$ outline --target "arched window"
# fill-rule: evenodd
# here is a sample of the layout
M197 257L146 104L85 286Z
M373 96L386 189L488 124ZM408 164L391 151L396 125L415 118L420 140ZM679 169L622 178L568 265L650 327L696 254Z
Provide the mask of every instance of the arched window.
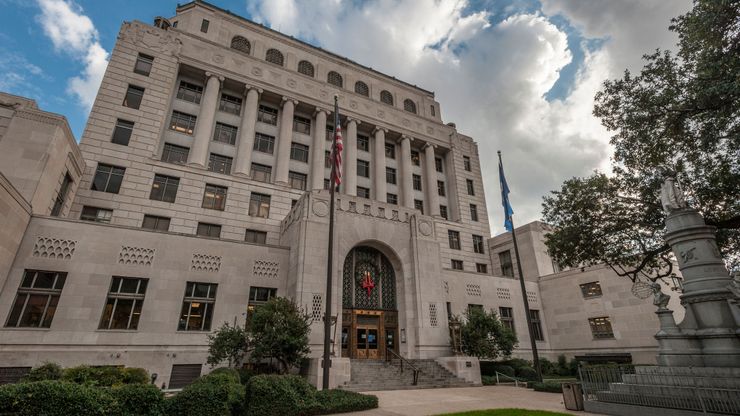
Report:
M411 99L407 99L405 100L404 101L404 110L412 113L416 114L416 105Z
M269 62L282 66L283 66L284 62L284 57L282 53L276 49L268 49L266 53L266 61Z
M303 60L298 63L298 67L297 69L299 73L312 77L314 77L314 66L310 62Z
M249 41L245 38L241 36L236 36L232 38L231 44L231 48L239 51L246 54L250 54L251 49L251 45Z
M327 76L327 82L341 88L342 86L343 88L343 80L342 76L338 73L334 71L330 71Z
M361 81L357 81L355 84L355 92L362 95L367 96L369 96L369 89L368 85Z
M397 309L396 300L395 275L393 266L387 257L375 248L364 246L358 246L351 250L345 259L343 270L343 280L342 303L344 308L372 309L379 310L393 310Z
M380 101L386 104L393 105L393 98L392 94L388 91L387 90L383 90L380 94Z

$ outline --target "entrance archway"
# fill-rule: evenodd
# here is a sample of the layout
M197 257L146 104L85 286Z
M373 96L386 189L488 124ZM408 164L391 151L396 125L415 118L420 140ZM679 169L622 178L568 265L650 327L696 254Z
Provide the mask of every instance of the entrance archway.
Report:
M343 357L365 359L384 359L388 348L397 352L398 332L398 319L395 271L389 259L377 249L367 246L357 246L348 253L345 259L343 269L343 295L342 300L343 310L341 347Z

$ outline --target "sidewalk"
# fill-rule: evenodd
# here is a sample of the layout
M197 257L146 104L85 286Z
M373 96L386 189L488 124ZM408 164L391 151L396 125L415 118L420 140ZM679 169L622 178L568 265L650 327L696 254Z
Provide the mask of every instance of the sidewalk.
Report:
M422 416L472 410L481 410L499 408L521 408L535 410L546 410L584 416L595 415L592 413L567 411L562 402L562 395L558 394L539 392L520 387L502 386L484 386L485 387L449 388L412 390L403 390L368 392L379 397L379 408L374 410L343 414L349 416Z

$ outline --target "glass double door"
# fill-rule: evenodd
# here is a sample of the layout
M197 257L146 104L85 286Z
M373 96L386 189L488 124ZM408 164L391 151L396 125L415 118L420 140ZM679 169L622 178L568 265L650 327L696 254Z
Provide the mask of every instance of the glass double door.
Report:
M397 313L393 311L349 310L344 310L341 340L342 350L342 356L359 359L382 359L386 357L386 350L391 349L397 352Z
M382 357L379 351L379 344L378 340L379 336L379 328L370 326L356 327L355 335L356 345L355 349L357 357L355 358L366 359L378 359Z

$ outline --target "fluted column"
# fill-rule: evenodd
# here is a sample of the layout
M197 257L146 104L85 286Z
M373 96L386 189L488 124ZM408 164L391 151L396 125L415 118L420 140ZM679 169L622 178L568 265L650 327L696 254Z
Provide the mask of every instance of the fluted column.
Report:
M387 202L386 168L385 145L385 137L386 129L376 127L374 131L373 160L374 181L373 186L375 190L375 199L382 202Z
M208 159L208 149L214 124L216 110L219 100L219 92L221 83L225 78L214 73L206 72L207 83L203 93L194 133L194 141L189 153L188 164L192 164L205 167Z
M343 157L343 163L344 167L343 176L343 191L346 195L357 196L357 120L351 118L347 118L346 138L344 138L344 147L345 151Z
M414 208L413 188L412 179L412 173L411 150L410 148L411 140L410 136L401 136L401 150L400 155L401 161L400 165L401 169L400 176L400 180L401 200L404 207L409 208Z
M280 124L278 143L275 183L284 184L288 184L288 178L290 158L290 152L292 140L292 130L295 106L299 101L287 97L283 97Z
M425 166L424 166L426 181L426 197L429 207L428 215L436 217L440 217L439 198L437 186L437 176L436 172L434 146L428 142L424 147L425 155Z
M256 122L259 98L262 90L252 86L246 85L245 90L244 108L239 129L239 139L237 147L234 173L238 175L249 176L251 168L251 161L255 135L255 126Z
M323 189L323 184L325 168L325 154L326 132L326 121L328 110L317 108L314 114L313 142L311 152L311 181L312 185L310 189L319 190Z

